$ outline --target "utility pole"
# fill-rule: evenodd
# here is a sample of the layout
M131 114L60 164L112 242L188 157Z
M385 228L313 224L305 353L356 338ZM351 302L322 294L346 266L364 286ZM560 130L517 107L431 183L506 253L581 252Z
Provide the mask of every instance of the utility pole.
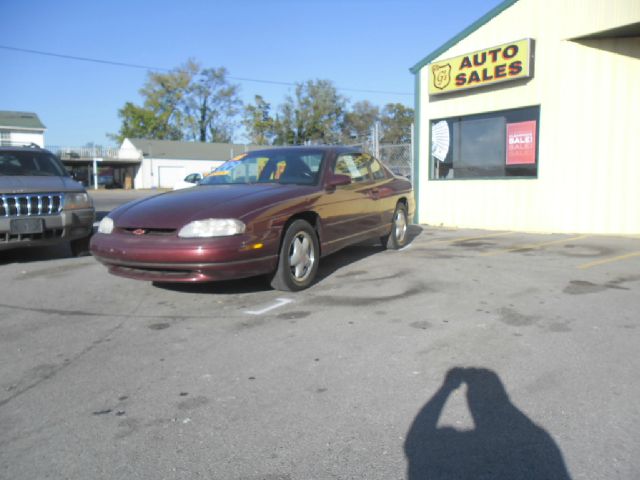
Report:
M380 159L380 122L376 121L372 127L372 153L375 158Z
M148 150L150 166L151 187L151 189L155 189L155 182L153 166L153 161L152 148L150 143L148 143Z
M104 159L100 158L97 158L96 153L95 144L92 148L93 169L94 189L94 190L98 190L99 187L98 182L98 162L100 162Z

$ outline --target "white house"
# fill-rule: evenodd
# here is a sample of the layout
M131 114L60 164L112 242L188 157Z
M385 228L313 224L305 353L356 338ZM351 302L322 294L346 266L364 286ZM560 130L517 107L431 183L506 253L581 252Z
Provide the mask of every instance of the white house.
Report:
M6 146L11 145L28 145L32 143L44 148L44 133L46 128L42 123L36 113L28 112L0 111L0 145Z

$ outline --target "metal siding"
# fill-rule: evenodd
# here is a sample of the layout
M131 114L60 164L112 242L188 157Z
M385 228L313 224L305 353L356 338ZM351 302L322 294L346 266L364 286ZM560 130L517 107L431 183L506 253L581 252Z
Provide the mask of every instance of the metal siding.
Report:
M589 45L568 40L576 35L604 30L640 21L640 2L553 1L521 0L442 54L442 59L525 37L536 39L535 76L532 80L509 86L488 88L469 93L462 93L431 102L425 92L420 102L421 116L419 132L420 150L420 222L440 225L550 232L640 233L639 192L636 183L640 179L635 145L640 124L637 114L640 96L637 80L640 76L640 39L591 40ZM430 119L507 109L541 104L538 179L437 181L428 181ZM419 74L422 82L427 81L428 67L423 67Z

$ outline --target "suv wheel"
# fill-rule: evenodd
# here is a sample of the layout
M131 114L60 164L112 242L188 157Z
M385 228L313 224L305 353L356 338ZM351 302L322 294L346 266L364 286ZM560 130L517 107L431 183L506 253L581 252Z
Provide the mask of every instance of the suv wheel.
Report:
M91 236L87 236L82 238L70 241L70 247L72 256L77 257L86 256L90 255L89 245Z

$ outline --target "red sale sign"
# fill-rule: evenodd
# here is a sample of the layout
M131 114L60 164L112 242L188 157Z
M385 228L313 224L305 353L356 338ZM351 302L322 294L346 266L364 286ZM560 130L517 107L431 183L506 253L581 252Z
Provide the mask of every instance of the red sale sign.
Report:
M536 160L536 120L507 124L506 163L508 165L535 164Z

